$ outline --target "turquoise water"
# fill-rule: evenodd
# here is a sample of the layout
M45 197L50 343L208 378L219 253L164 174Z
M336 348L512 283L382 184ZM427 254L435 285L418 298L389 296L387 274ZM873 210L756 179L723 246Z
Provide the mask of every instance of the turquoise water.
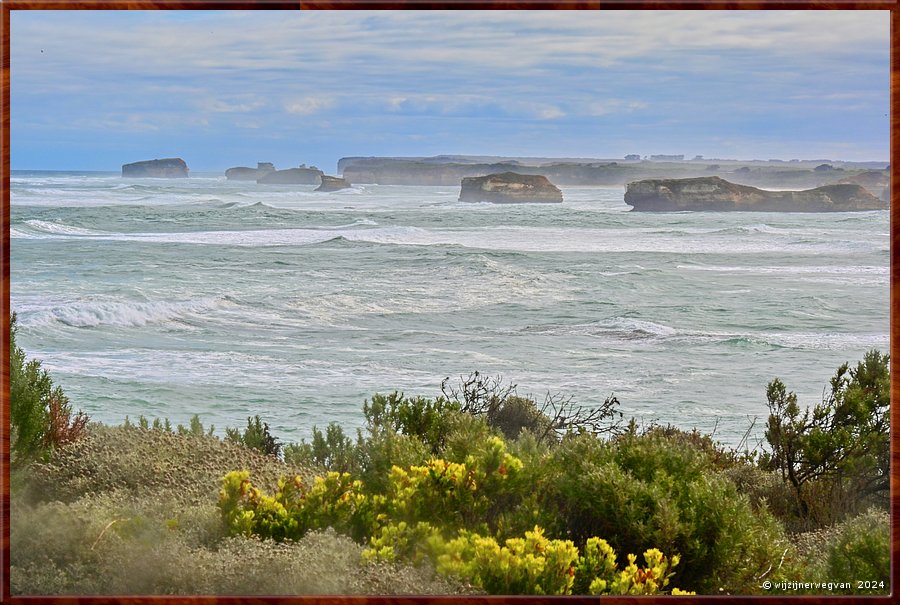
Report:
M378 391L436 396L445 377L452 381L475 370L517 383L519 394L560 393L588 407L615 393L626 416L712 431L724 442L737 443L757 416L753 436L760 437L766 418L765 384L777 375L808 404L818 401L835 368L873 348L888 348L889 243L888 211L828 214L723 213L632 213L623 200L623 188L563 188L563 205L459 204L457 188L362 185L337 193L315 193L312 186L265 186L202 175L185 180L123 179L113 173L13 173L11 180L11 303L20 320L20 345L44 363L75 405L99 421L118 423L141 414L184 423L195 413L220 428L245 425L247 415L260 414L280 440L295 441L334 420L350 428L362 426L362 401Z

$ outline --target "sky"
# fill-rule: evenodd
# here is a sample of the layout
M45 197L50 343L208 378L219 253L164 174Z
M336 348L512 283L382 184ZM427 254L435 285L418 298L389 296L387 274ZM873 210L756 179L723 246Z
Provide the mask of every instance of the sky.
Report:
M442 154L614 158L630 154L684 154L687 158L889 160L889 11L11 11L11 169L118 170L123 163L163 157L183 157L193 171L212 171L269 160L281 169L308 163L333 174L341 156L426 156Z

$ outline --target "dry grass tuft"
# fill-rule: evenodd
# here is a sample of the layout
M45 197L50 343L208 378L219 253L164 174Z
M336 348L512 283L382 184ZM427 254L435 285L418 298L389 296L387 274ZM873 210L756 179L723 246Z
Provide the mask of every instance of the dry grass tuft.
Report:
M70 501L90 493L124 490L145 498L163 492L169 498L182 502L197 504L215 502L223 475L232 470L250 470L257 482L273 488L279 477L300 474L306 481L312 478L312 472L304 467L289 465L238 444L206 435L184 434L134 427L112 427L92 423L87 426L87 434L85 438L58 449L47 463L36 464L31 468L33 493L36 498Z

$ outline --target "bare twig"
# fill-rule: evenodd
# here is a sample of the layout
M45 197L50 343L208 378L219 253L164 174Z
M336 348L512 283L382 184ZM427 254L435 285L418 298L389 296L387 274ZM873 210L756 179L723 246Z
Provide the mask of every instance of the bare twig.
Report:
M124 518L115 519L107 524L103 529L94 542L90 548L90 550L94 550L95 547L108 529L113 525L118 522L128 520Z

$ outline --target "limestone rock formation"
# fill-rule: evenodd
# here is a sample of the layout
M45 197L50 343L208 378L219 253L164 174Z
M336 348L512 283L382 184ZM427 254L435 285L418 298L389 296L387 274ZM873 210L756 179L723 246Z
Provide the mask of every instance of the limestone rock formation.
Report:
M561 191L544 176L540 175L525 175L512 172L505 172L477 177L467 177L462 179L459 200L466 202L521 203L561 203L563 199Z
M321 183L319 187L314 190L316 191L331 192L349 188L352 186L350 182L343 178L325 175L322 175L321 179Z
M257 183L264 184L319 184L323 175L323 171L313 168L291 168L291 169L271 171L257 179Z
M732 183L718 177L701 177L682 179L655 179L632 182L627 185L624 201L638 211L755 211L778 212L842 212L887 209L887 203L877 198L857 184L835 184L802 191L770 191Z
M276 170L273 164L269 162L259 162L257 168L243 167L236 167L230 168L225 171L225 175L228 180L250 180L255 181L269 173Z
M838 183L853 183L858 184L866 188L872 194L887 202L890 198L890 171L886 170L869 170L841 180Z
M122 177L141 178L145 177L156 178L187 178L189 170L184 160L180 158L165 158L137 162L126 164L122 166Z

